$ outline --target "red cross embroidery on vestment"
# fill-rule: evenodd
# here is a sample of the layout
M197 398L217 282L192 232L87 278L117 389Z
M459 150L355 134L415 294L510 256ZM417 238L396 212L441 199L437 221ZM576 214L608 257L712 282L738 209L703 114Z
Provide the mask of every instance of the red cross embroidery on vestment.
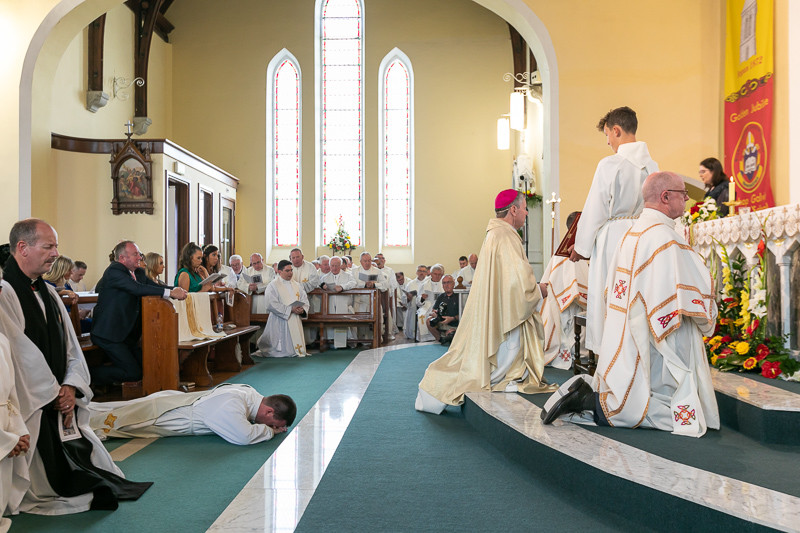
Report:
M613 290L617 299L622 299L625 295L627 291L627 285L625 280L619 279Z
M704 301L700 299L693 299L692 302L694 304L700 305L704 310L705 312L706 310L706 309Z
M670 321L677 315L678 315L678 311L673 311L673 312L658 318L658 320L663 328L666 328Z
M694 409L690 409L690 405L678 405L678 411L673 411L675 420L676 422L680 422L681 425L692 425L692 420L696 420L696 415Z

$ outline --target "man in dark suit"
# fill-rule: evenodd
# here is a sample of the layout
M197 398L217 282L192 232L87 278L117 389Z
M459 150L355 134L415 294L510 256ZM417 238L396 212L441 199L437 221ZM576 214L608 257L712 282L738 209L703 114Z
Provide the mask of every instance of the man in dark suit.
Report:
M103 366L92 368L92 383L98 386L131 381L138 381L142 379L142 356L139 340L142 334L141 317L141 296L161 296L165 298L185 299L188 293L179 287L172 288L159 285L148 278L143 269L139 268L140 252L138 247L133 241L123 241L114 248L114 259L102 276L103 291L99 293L98 302L93 312L94 322L91 334L92 342L104 351L112 361L112 366Z

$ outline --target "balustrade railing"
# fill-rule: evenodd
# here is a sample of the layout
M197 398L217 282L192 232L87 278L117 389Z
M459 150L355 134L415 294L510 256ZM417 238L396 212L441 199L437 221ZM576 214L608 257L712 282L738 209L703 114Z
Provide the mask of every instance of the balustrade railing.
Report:
M768 286L770 301L768 313L768 321L775 332L789 336L788 347L796 358L800 353L798 334L800 327L800 204L792 204L694 224L691 229L691 243L708 262L713 253L721 258L721 244L733 258L737 253L742 255L750 268L758 262L757 245L761 238L763 229L768 252Z

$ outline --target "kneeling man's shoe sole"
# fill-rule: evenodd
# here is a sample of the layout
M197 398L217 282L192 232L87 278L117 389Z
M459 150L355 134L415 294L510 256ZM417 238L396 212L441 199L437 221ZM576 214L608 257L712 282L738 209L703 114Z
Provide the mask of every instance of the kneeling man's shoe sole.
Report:
M552 423L555 419L565 414L582 412L585 399L588 395L595 394L592 388L584 379L579 379L572 384L566 394L554 404L550 411L542 411L541 416L543 424L547 425Z

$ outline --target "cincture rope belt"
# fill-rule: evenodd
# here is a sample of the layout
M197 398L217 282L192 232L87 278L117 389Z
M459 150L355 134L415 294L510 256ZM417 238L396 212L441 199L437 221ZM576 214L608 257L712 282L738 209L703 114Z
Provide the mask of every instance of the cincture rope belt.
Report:
M636 216L621 216L617 217L612 217L608 219L608 222L620 220L636 220L640 217Z
M0 408L4 406L6 406L8 410L10 415L13 416L17 414L18 412L15 408L11 401L3 401L5 402L0 402Z

